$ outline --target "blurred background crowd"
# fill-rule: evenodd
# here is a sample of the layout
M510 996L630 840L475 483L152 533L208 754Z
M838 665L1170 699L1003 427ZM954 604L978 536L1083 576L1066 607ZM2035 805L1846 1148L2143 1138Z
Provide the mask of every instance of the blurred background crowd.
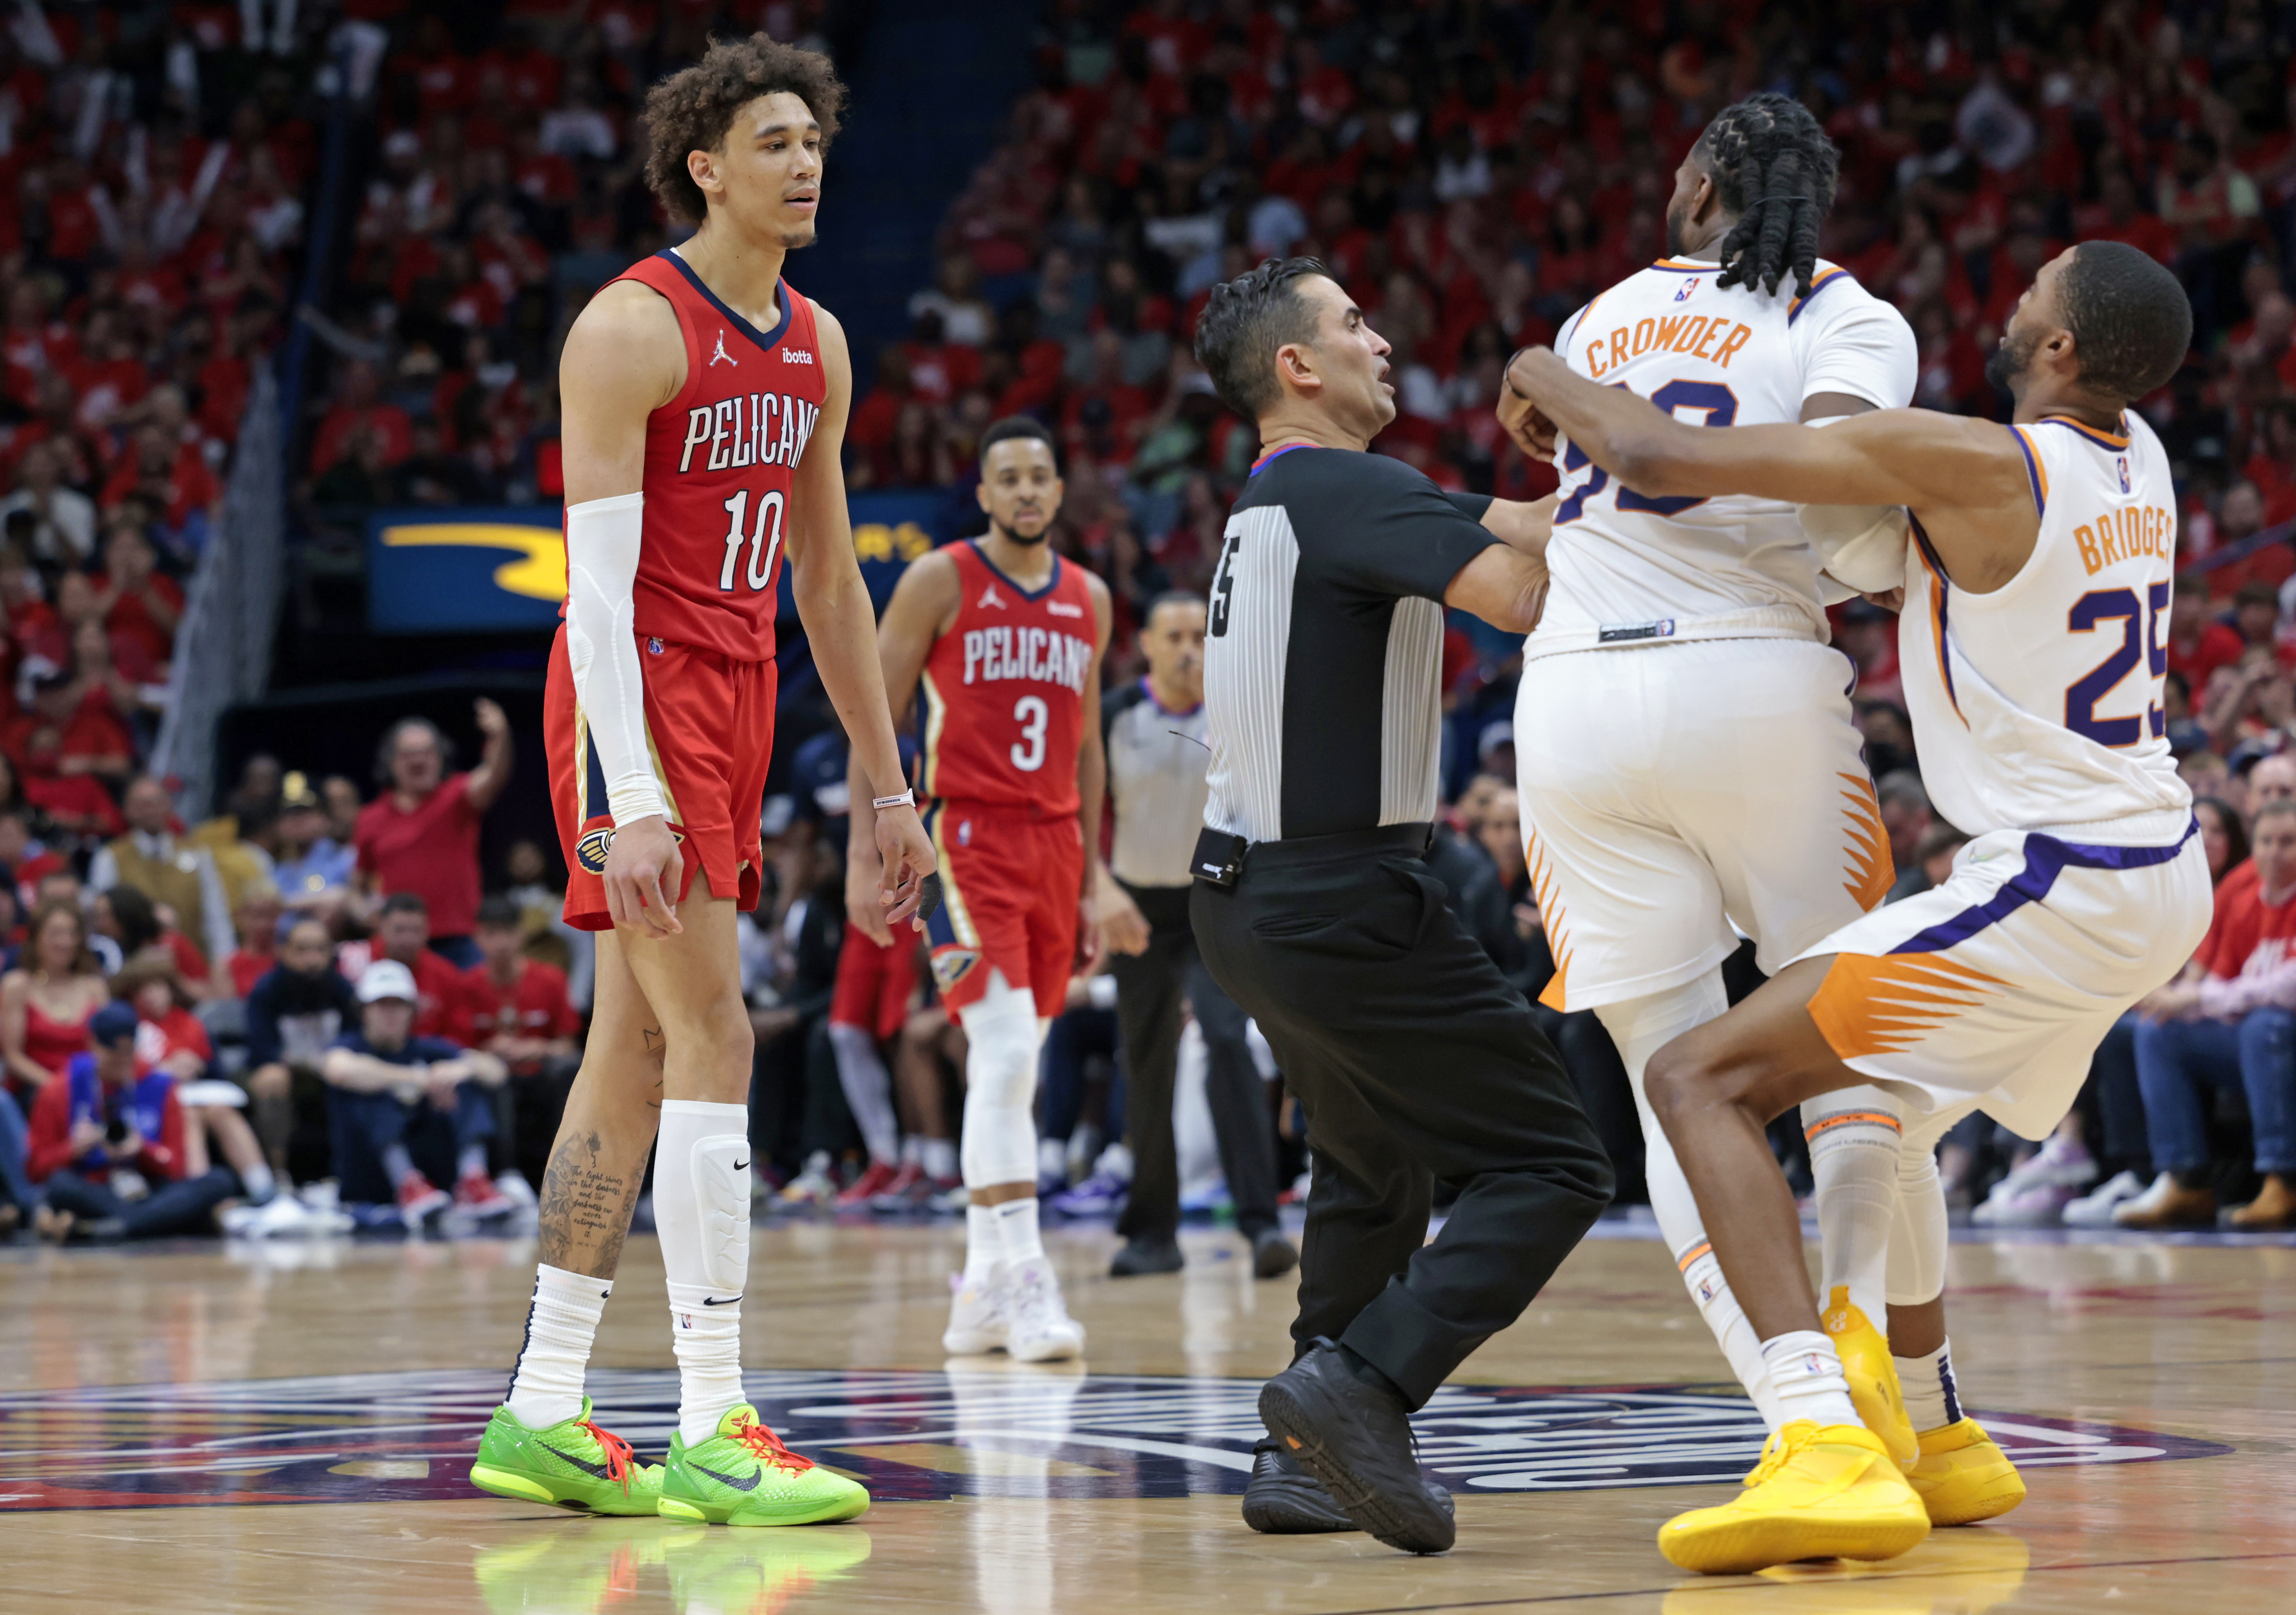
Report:
M2190 362L2144 408L2175 459L2183 523L2169 656L2170 731L2223 877L2219 924L2194 976L2115 1033L2076 1118L2041 1149L1972 1126L1946 1146L1948 1184L1984 1221L2206 1224L2232 1204L2296 1224L2296 985L2279 966L2296 914L2296 840L2271 804L2296 797L2296 8L2265 4L1646 1L1605 7L1513 0L985 0L959 20L902 0L528 0L468 7L422 0L20 1L0 29L0 918L15 969L0 996L12 1115L34 1132L41 1073L103 1052L83 1022L111 996L153 1012L137 1045L236 1089L205 1170L234 1172L223 1135L264 1181L336 1185L272 1214L282 1230L316 1203L509 1215L546 1148L587 998L583 939L554 922L561 865L539 788L539 630L407 637L372 631L364 589L379 513L548 507L561 493L554 361L564 331L597 285L679 237L643 184L644 89L717 33L760 29L833 51L856 94L830 168L822 243L789 268L847 323L859 370L845 468L856 497L914 494L914 529L858 529L879 588L917 546L972 531L975 444L992 420L1027 412L1058 433L1069 491L1053 543L1109 583L1119 612L1106 686L1136 677L1144 603L1206 583L1255 434L1220 407L1189 350L1207 287L1270 254L1322 257L1391 343L1401 415L1377 444L1447 486L1533 497L1553 485L1494 426L1500 367L1608 284L1661 254L1671 175L1711 113L1758 87L1800 94L1841 146L1841 188L1823 250L1903 310L1921 345L1918 404L1998 417L1982 364L2038 266L2074 240L2128 242L2177 270L2197 316ZM800 1208L834 1203L867 1166L824 1031L839 952L842 745L792 632L766 827L775 876L744 945L758 1035L760 1189ZM1550 970L1513 800L1514 646L1455 617L1446 657L1447 882L1488 945L1534 997ZM1081 1213L1121 1198L1121 1063L1103 991L1083 980L1047 1059L1045 1176ZM1893 620L1857 604L1837 614L1904 892L1936 879L1961 839L1930 811L1898 689ZM945 1203L960 1042L926 984L886 1045L909 1132L899 1184L846 1198L892 1210ZM1636 1198L1639 1144L1616 1059L1590 1015L1554 1027ZM259 666L223 700L177 639L242 597L263 600ZM272 595L235 509L275 506ZM412 1022L392 1042L396 998L367 985L381 961L413 978ZM329 1059L337 1038L361 1039L415 1078ZM0 1216L29 1221L43 1192L12 1168ZM1194 1204L1221 1198L1199 1136Z

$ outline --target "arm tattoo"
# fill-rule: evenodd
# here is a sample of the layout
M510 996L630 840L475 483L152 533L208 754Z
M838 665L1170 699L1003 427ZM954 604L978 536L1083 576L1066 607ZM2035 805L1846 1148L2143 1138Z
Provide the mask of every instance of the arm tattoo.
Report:
M545 1265L610 1277L617 1267L643 1179L643 1169L627 1176L603 1164L603 1139L594 1129L583 1136L562 1141L550 1158L539 1199L538 1258Z

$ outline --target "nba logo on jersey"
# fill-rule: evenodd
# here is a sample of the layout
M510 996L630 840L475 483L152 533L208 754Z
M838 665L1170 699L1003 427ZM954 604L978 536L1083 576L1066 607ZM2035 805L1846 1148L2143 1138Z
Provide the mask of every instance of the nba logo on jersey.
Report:
M2132 492L2129 462L2126 455L2116 457L2116 464L2120 492L2125 495Z
M1702 278L1702 276L1692 276L1682 283L1673 300L1678 302L1685 300L1693 294Z
M969 818L960 822L957 833L957 840L960 845L970 847L972 836L972 823Z
M650 636L648 640L648 651L650 654L660 655L663 653L665 649L664 643L660 637Z

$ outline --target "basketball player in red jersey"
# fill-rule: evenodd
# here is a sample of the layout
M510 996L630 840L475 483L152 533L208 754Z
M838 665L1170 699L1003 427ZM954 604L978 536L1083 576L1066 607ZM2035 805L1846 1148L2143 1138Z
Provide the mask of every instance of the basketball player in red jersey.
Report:
M956 1356L1004 1349L1015 1359L1044 1360L1080 1355L1085 1332L1068 1316L1038 1235L1033 1103L1040 1042L1080 961L1088 969L1100 946L1090 904L1105 762L1099 724L1100 665L1113 617L1107 588L1096 577L1051 553L1045 540L1063 494L1050 433L1035 421L1014 417L982 434L978 499L990 519L987 535L923 556L901 576L879 627L887 693L901 707L922 685L922 777L945 899L928 924L935 981L967 1035L966 1096L960 1167L968 1192L968 1257L943 1347ZM847 898L852 922L882 938L885 924L869 888L879 877L863 782L856 773Z
M908 922L935 858L905 784L849 532L839 455L852 388L846 340L836 320L782 281L784 255L813 242L825 146L844 94L826 58L758 37L722 43L651 92L649 181L671 211L699 222L692 239L637 266L596 295L570 331L562 361L570 598L548 674L546 737L554 806L570 873L565 917L598 933L595 1019L540 1193L540 1270L511 1398L489 1422L472 1478L484 1488L532 1501L728 1524L778 1525L851 1518L869 1503L859 1486L787 1451L743 1400L738 1319L748 1261L750 1176L745 1103L754 1048L738 968L734 915L758 900L760 803L774 732L776 591L784 562L816 666L851 740L883 872L879 924ZM679 1424L664 1466L634 1464L627 1445L591 1422L582 1371L658 1130L654 1199L681 1379Z

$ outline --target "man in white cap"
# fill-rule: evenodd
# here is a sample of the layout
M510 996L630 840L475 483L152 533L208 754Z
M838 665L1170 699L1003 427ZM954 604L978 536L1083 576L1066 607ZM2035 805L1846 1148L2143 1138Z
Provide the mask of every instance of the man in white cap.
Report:
M411 971L386 957L371 963L357 985L362 1026L340 1038L324 1056L320 1072L328 1085L337 1173L346 1201L365 1199L359 1185L384 1179L410 1226L448 1205L450 1196L416 1168L408 1146L423 1147L424 1135L451 1132L456 1176L453 1202L482 1216L507 1211L512 1205L487 1176L487 1149L496 1126L491 1093L508 1075L502 1061L482 1051L467 1051L442 1038L412 1035L418 991Z

